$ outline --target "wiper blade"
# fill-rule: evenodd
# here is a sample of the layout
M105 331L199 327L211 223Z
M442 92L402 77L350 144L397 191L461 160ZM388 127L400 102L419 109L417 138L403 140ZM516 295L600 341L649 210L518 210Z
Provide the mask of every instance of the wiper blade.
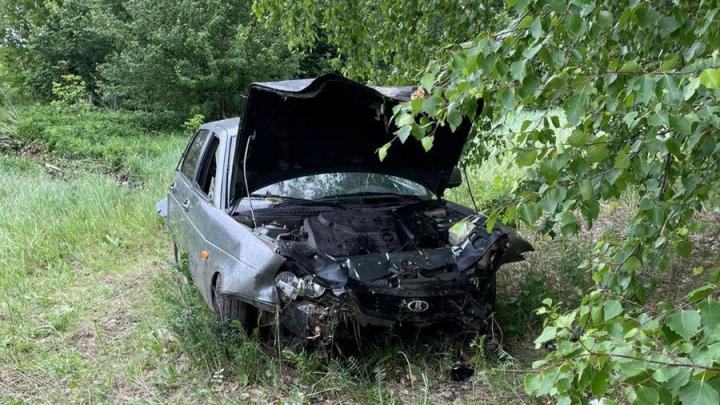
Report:
M393 197L404 198L421 199L421 197L415 195L403 194L398 194L386 192L358 192L356 193L340 194L322 197L321 200L330 200L338 198L360 197L369 196L379 196L377 197L386 196L391 196Z
M346 208L339 204L333 202L325 201L314 200L296 197L285 196L272 194L251 194L250 196L251 198L264 199L268 198L281 200L286 202L290 202L297 203L304 205L327 206L339 207L340 208Z

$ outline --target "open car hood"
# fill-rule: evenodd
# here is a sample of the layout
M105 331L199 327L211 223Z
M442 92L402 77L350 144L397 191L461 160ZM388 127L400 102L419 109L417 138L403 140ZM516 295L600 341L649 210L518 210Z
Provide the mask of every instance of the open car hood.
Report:
M393 139L396 128L391 120L392 108L400 102L409 100L414 87L369 87L350 80L337 73L332 73L314 79L296 80L266 83L256 83L250 86L244 112L240 122L233 173L236 198L246 195L243 172L243 160L248 146L246 166L247 185L251 193L265 186L289 179L308 175L333 172L363 172L387 174L409 179L423 185L438 195L443 194L453 169L460 157L472 124L466 120L453 132L446 126L437 127L433 148L426 153L419 141L411 137L403 144L396 140L384 160L380 161L376 150Z

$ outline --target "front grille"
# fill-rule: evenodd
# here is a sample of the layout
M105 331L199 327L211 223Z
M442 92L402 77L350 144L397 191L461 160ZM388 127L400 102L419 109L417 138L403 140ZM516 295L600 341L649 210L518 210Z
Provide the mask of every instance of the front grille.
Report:
M404 294L403 296L375 293L368 291L353 291L352 293L359 311L367 315L384 319L393 320L402 320L420 322L434 321L453 317L461 312L465 302L466 294L451 294L435 296L415 296ZM408 303L416 300L422 300L428 304L427 309L421 312L413 312L408 307Z

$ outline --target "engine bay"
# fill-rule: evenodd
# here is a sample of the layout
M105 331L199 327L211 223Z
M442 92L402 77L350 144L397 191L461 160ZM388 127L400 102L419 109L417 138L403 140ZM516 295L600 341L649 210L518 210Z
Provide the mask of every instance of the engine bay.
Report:
M451 226L466 217L467 213L453 212L442 202L435 200L398 204L383 204L367 206L329 207L276 206L255 210L255 215L258 225L256 232L270 239L305 243L309 249L335 257L343 257L382 253L388 253L438 248L449 245L449 235ZM250 226L251 220L246 214L237 218Z
M441 200L422 200L397 197L365 200L341 205L334 203L316 203L300 204L275 201L253 211L257 225L254 231L286 258L286 267L299 276L311 276L328 287L344 289L349 280L389 287L398 286L398 280L422 280L428 278L439 281L444 273L452 273L449 277L468 276L481 269L493 274L502 263L509 261L506 254L510 243L508 230L497 226L488 233L484 216L474 215L469 209ZM251 227L252 220L246 211L235 218Z
M322 314L350 313L360 325L392 325L405 322L420 325L453 319L476 330L486 327L485 319L492 310L495 273L500 266L509 261L522 260L522 255L509 258L512 230L498 225L488 232L485 218L464 207L441 200L424 200L399 197L377 198L349 201L344 203L313 201L305 203L264 199L265 205L257 204L253 212L240 210L234 219L250 227L257 223L253 231L286 259L278 271L275 281L280 301L285 307L280 322L299 336L320 336ZM532 250L524 246L521 251Z

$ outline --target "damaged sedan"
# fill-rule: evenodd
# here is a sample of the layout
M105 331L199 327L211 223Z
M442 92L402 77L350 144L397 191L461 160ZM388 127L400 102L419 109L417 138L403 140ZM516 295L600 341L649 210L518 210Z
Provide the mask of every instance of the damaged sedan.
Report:
M495 303L496 272L504 264L520 260L533 246L499 223L489 232L485 217L470 209L442 199L445 189L462 185L458 164L472 124L464 121L453 133L446 127L437 128L433 148L426 153L420 142L412 139L394 144L383 162L378 158L377 148L393 139L392 108L411 97L414 87L368 87L332 73L315 79L253 84L250 88L242 117L205 124L193 135L181 159L167 198L157 204L170 229L177 258L186 255L192 276L207 304L224 320L237 320L250 329L265 321L278 319L283 328L306 341L331 341L338 333L370 325L386 327L423 327L439 324L453 324L470 331L485 331Z

